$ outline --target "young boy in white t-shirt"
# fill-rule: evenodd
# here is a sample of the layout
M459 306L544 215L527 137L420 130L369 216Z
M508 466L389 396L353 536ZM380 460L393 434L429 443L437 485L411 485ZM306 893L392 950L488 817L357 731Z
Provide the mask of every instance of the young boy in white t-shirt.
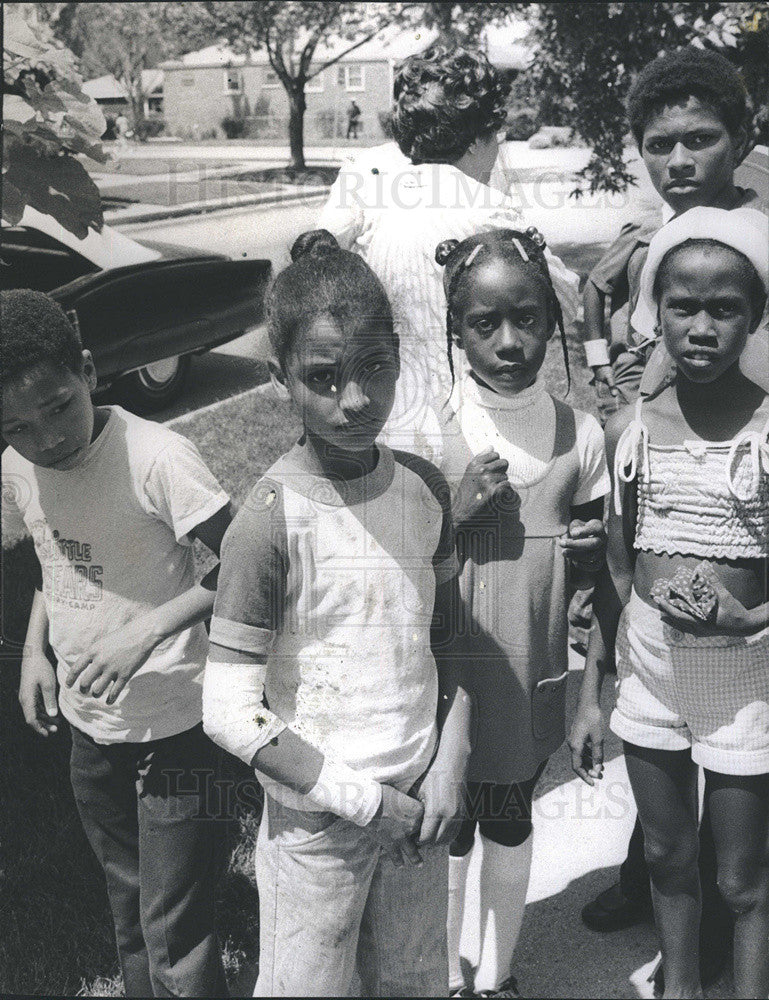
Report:
M216 553L230 520L229 500L189 440L116 407L94 407L90 394L97 382L93 362L61 308L45 294L27 290L2 292L3 438L9 446L3 456L3 531L31 534L42 573L41 587L35 592L23 654L19 697L26 720L43 737L59 729L55 687L59 679L59 708L72 732L71 782L84 829L105 873L126 996L222 996L226 987L214 925L216 823L207 803L218 769L217 750L202 732L202 675L208 641L203 623L213 610L214 586L195 585L192 540L196 536ZM56 673L45 655L49 643L57 659Z

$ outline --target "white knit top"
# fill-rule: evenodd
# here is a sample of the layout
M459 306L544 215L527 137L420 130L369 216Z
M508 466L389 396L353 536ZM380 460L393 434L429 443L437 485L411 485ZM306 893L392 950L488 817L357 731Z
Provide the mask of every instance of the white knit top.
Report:
M759 430L745 430L730 441L717 443L695 440L684 441L681 445L656 445L650 442L648 429L641 416L641 402L639 398L634 419L620 437L615 454L615 512L621 513L620 484L637 480L638 512L634 548L669 555L680 554L706 558L765 558L769 552L769 421Z

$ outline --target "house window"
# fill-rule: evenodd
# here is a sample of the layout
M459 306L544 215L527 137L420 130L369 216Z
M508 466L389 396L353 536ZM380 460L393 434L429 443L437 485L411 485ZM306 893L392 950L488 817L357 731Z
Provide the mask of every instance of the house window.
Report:
M280 86L280 81L276 72L271 68L267 68L265 71L263 83L263 87L268 88L276 88Z
M189 88L195 86L195 77L192 75L186 75L180 77L180 83L181 87Z
M344 88L347 92L362 92L365 88L365 84L364 67L361 65L352 64L348 65L340 65L338 69L337 82L339 86Z
M324 73L322 72L308 80L305 86L305 91L309 93L318 92L323 92L324 88ZM315 69L311 66L308 72L313 73Z
M231 68L224 71L225 93L238 94L242 92L242 78L241 71L237 68Z

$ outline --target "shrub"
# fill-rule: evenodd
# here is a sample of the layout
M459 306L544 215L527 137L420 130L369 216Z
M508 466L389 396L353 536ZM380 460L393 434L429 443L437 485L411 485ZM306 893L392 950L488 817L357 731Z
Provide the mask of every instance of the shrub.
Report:
M334 138L336 133L336 114L333 109L327 108L319 111L315 116L317 133L321 138L327 139Z
M226 116L221 121L221 126L227 139L237 139L242 137L246 128L246 124L245 120Z
M537 131L537 113L532 109L523 109L508 117L505 134L507 140L512 141L526 141Z
M567 147L574 145L576 141L573 130L567 126L543 126L529 139L529 147L533 149L545 149Z
M150 138L154 138L164 133L165 129L165 120L160 117L153 117L145 120L137 127L136 132L140 141L145 141Z

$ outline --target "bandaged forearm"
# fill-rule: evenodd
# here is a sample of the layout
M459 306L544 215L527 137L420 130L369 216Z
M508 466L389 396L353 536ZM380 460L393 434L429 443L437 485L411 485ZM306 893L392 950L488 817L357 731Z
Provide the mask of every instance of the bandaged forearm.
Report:
M210 661L206 665L203 689L203 723L205 732L217 744L250 765L258 753L289 727L263 704L266 665ZM366 826L375 815L381 802L382 788L374 779L344 764L325 758L314 785L304 792L313 803L360 826ZM264 773L270 774L265 760ZM303 739L292 730L296 739Z
M203 688L203 729L212 741L250 765L255 754L283 731L287 725L264 706L263 699L266 665L210 661L206 663Z

